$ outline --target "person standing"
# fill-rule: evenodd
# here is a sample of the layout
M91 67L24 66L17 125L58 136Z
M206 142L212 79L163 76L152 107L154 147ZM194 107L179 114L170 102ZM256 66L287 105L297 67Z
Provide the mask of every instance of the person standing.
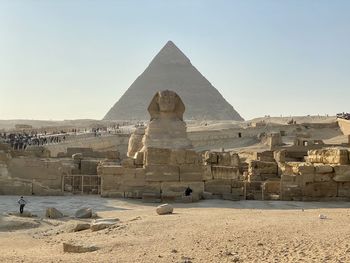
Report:
M27 202L26 202L23 197L22 195L18 201L19 206L20 204L20 214L23 214L24 206L25 206Z

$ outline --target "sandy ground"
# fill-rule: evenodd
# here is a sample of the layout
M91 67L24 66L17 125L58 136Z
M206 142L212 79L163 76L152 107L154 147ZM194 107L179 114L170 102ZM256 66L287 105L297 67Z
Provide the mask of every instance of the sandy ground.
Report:
M155 204L145 204L139 201L133 201L113 199L104 199L97 197L31 197L27 209L42 216L45 207L52 206L62 210L66 215L72 215L78 207L91 206L102 217L117 217L122 221L114 227L96 232L89 230L72 233L66 231L72 219L57 220L41 219L25 219L23 220L39 222L39 227L22 230L0 232L0 262L171 262L350 262L350 203L339 203L245 201L236 202L217 200L209 200L191 204L176 204L174 214L160 216L155 213ZM79 254L63 253L62 242L81 243L100 247L98 251ZM0 213L15 209L16 196L0 196ZM3 220L16 220L18 217L2 217ZM327 215L327 219L318 219L319 214Z

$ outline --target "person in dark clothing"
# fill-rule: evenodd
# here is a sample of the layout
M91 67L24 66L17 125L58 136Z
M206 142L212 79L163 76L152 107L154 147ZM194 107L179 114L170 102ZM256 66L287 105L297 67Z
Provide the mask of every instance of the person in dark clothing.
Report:
M185 191L185 196L190 196L192 194L193 190L188 186Z
M20 214L23 214L24 206L25 206L27 202L24 200L23 196L20 196L22 197L18 200L18 204L20 205Z

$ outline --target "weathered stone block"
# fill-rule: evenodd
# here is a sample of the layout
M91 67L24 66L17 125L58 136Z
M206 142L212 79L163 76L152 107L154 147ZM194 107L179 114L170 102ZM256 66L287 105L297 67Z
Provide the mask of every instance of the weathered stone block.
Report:
M232 189L231 184L231 180L214 180L210 181L206 181L204 185L206 193L207 192L211 192L212 194L216 194L231 193Z
M303 189L303 194L304 196L315 197L333 197L337 196L337 183L333 182L314 182L316 183L312 183L306 184L306 185Z
M258 175L265 174L278 174L278 168L277 163L273 162L266 162L254 160L253 160L249 163L249 167L248 170L250 174Z
M316 173L314 177L314 181L317 182L325 182L332 181L332 179L334 176L334 174L332 173L320 173L322 174Z
M349 153L347 149L341 148L323 148L325 149L309 150L308 153L308 161L312 163L337 164L343 165L345 164L349 164Z
M323 164L314 164L315 169L315 173L322 174L326 174L333 173L334 170L332 166L331 165Z
M201 159L199 154L198 154L193 150L186 150L186 164L196 164L200 162L200 158Z
M206 151L204 155L204 161L209 164L217 164L218 162L218 154L216 152Z
M346 197L350 198L350 182L340 182L342 183L338 183L338 196L341 197Z
M121 162L122 167L127 168L135 168L135 160L132 158L128 157L128 158L123 159Z
M144 152L139 152L141 151L137 152L136 151L134 158L135 160L134 161L135 165L143 165L144 163Z
M240 159L238 154L234 152L229 152L230 156L230 166L234 167L238 167L239 169L240 165Z
M212 170L213 179L215 179L238 180L240 175L240 173L238 167L222 166L212 166L211 170Z
M170 165L146 165L145 167L146 171L146 175L145 177L146 181L157 181L161 182L166 181L179 181L180 177L179 176L179 168L178 166Z
M229 152L219 152L221 153L217 153L218 157L218 165L221 166L230 166L231 164L231 156Z
M176 165L185 164L186 162L186 150L184 149L176 149L171 151L171 164Z
M83 159L82 161L81 159L81 174L92 175L96 175L97 173L97 167L100 161L100 160L87 159Z
M202 180L209 181L207 180L212 180L213 178L212 172L212 168L211 165L204 165L203 168Z
M202 177L203 170L201 165L189 164L182 164L184 165L180 165L180 181L201 181L203 180Z
M280 193L281 183L282 182L275 180L277 181L267 181L263 183L262 188L264 192L264 194L271 194L273 193L278 194Z
M297 174L295 177L295 182L301 187L305 186L307 183L311 183L314 182L315 174L313 173L309 173L311 174Z
M333 178L334 181L339 182L350 182L350 165L339 165L332 167L334 168L335 176Z
M170 164L171 162L171 150L169 149L158 148L148 147L145 152L144 154L144 158L145 158L144 164L149 165L161 165Z
M297 163L297 165L293 165L293 173L296 174L301 174L299 175L307 174L311 174L315 172L315 168L312 164L304 163Z

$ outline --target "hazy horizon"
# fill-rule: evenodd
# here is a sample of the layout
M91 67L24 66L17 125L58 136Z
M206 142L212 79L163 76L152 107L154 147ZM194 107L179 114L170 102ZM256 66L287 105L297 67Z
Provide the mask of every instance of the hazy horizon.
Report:
M277 116L330 114L350 110L348 104L350 93L350 2L346 1L222 1L197 0L187 1L80 1L20 1L0 0L0 120L21 119L44 120L101 119L143 71L168 40L172 40L186 55L192 63L246 120L266 115Z

